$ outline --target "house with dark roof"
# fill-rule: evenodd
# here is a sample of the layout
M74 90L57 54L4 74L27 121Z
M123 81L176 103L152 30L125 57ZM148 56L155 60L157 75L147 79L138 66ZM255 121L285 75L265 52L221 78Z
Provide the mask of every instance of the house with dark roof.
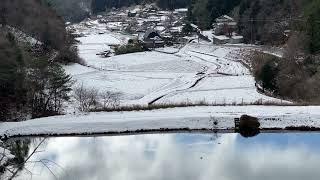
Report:
M140 39L142 42L144 46L144 47L149 48L157 48L164 47L165 43L162 37L159 32L153 29L150 29L146 31Z

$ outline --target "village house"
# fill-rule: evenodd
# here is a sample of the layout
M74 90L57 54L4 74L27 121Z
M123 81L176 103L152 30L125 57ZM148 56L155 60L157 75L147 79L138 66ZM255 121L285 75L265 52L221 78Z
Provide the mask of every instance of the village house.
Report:
M137 16L137 12L135 11L129 11L128 13L128 17L136 17Z
M144 34L139 37L139 40L143 42L144 47L149 48L157 48L164 47L165 43L159 32L153 29L148 29Z
M229 35L237 30L237 22L232 18L226 15L222 15L224 16L219 17L216 19L214 25L213 23L214 34L217 35Z
M237 32L237 23L234 19L229 16L225 15L221 16L216 19L214 24L213 25L213 41L215 44L219 44L232 43L230 44L242 43L243 39L243 36L239 35Z
M179 9L175 9L174 12L175 15L187 16L188 10L188 8L181 8Z

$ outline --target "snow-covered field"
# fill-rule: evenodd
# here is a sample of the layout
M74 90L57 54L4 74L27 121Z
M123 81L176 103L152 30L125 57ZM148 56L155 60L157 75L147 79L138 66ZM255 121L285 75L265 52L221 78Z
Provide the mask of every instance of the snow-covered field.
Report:
M140 105L174 103L196 103L200 101L216 104L235 104L261 102L283 102L281 100L266 96L257 92L254 79L244 64L244 54L253 49L260 49L256 46L244 45L229 45L219 46L207 43L190 43L180 48L163 48L153 51L122 55L103 58L95 54L106 50L110 50L111 46L125 44L131 36L107 31L98 22L92 22L90 28L78 27L77 32L86 35L79 38L79 53L86 63L86 66L75 64L64 67L67 73L71 74L76 82L74 86L82 85L102 91L122 92L121 105L130 105L135 104ZM173 129L208 129L212 128L225 129L234 127L234 118L246 114L259 117L263 128L294 126L306 125L320 127L320 107L276 106L223 106L178 108L147 111L99 113L80 114L76 112L75 103L70 102L65 116L60 116L44 118L15 123L0 123L0 135L5 134L9 136L19 135L91 133L123 132L127 131ZM218 125L213 127L213 120L218 120ZM271 52L280 56L280 52ZM260 48L261 52L265 50Z
M239 45L233 46L228 45L224 46L218 46L206 43L193 43L187 44L180 49L174 48L162 48L155 51L113 56L109 58L105 58L95 55L103 51L110 50L110 46L124 44L132 37L117 33L107 31L100 25L95 22L93 22L90 28L86 28L78 29L79 33L85 34L85 36L77 39L81 42L78 46L80 55L85 61L88 67L77 65L65 66L66 71L72 75L77 82L75 86L82 84L88 87L93 87L101 91L114 91L123 93L121 105L135 104L146 105L150 103L194 103L204 101L208 103L223 104L265 102L265 101L282 102L280 100L260 94L256 91L255 82L249 71L242 63L243 58L242 53L252 50L252 46ZM98 34L103 30L104 34Z
M187 128L194 129L225 129L234 128L234 118L239 117L244 114L248 114L259 118L262 128L274 128L272 127L283 128L289 126L296 126L307 125L316 127L320 127L320 106L306 106L302 107L296 106L285 107L281 106L216 106L214 107L193 107L166 109L149 111L123 112L111 112L92 113L80 115L68 115L43 118L21 122L4 123L0 124L0 135L5 134L9 136L19 135L68 134L103 133L132 131L143 130L179 129ZM218 124L214 125L215 120Z

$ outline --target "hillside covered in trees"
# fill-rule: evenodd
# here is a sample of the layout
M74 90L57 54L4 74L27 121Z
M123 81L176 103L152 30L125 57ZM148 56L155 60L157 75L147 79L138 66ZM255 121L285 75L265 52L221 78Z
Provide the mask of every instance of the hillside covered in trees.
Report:
M90 15L91 11L91 0L42 0L42 3L45 4L55 10L57 14L63 18L66 22L79 22L86 18Z
M21 120L30 117L38 117L61 113L62 109L62 103L69 98L67 94L70 90L69 86L72 82L70 77L66 75L60 64L61 63L78 62L77 52L72 47L73 38L66 32L63 20L56 16L55 12L46 6L44 6L37 0L19 1L21 0L3 0L0 5L1 16L0 19L0 111L0 120Z
M261 84L263 89L273 92L273 94L279 95L295 101L315 104L319 104L320 80L320 30L320 0L313 0L307 1L303 0L299 1L279 1L277 5L269 1L263 2L270 5L270 10L258 3L242 4L240 14L241 19L252 17L259 19L272 19L269 21L258 21L252 22L253 26L253 39L260 40L264 43L279 44L285 43L285 51L282 59L268 55L257 54L252 58L254 74L257 81ZM282 35L284 29L290 29L289 34L283 43ZM243 34L248 36L248 29L242 27ZM258 8L260 10L256 12L251 11Z
M95 13L99 12L107 10L105 9L116 8L127 7L133 5L137 5L151 3L156 3L158 6L159 7L163 9L171 9L187 7L191 2L191 0L120 0L122 1L116 0L92 0L92 4L91 7L93 12Z
M199 25L201 29L208 29L212 28L212 24L217 17L230 13L240 2L242 0L192 0L188 7L189 9L188 16L188 20L191 22Z

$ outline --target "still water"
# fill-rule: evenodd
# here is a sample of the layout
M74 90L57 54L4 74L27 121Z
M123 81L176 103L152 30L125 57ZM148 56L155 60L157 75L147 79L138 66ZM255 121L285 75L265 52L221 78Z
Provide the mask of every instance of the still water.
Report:
M93 137L62 137L45 139L30 159L25 166L25 170L21 171L16 179L51 180L57 179L62 180L211 180L215 179L222 180L320 180L320 133L291 133L289 134L261 134L252 138L244 138L237 134L154 134L144 135ZM29 154L36 148L43 139L38 137L30 140Z

